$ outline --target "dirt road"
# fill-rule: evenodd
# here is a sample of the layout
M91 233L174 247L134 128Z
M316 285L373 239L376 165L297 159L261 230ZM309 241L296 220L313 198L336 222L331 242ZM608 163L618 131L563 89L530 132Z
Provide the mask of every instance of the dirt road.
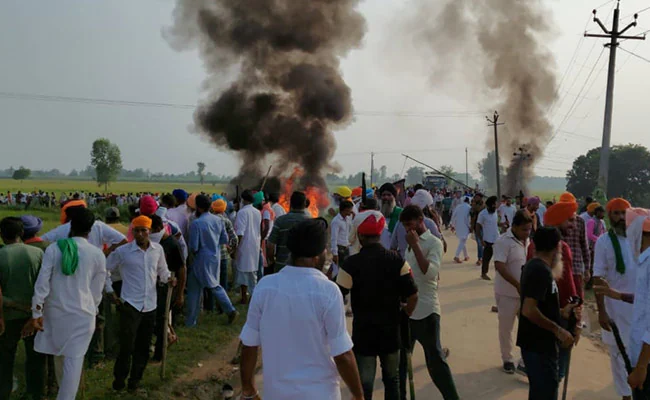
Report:
M493 283L479 279L480 267L475 266L476 248L474 240L468 241L472 262L457 265L453 263L453 255L458 241L449 232L445 233L450 247L444 259L440 282L442 344L451 350L449 361L461 398L469 400L527 399L528 387L526 378L518 375L508 375L502 372L497 332L497 315L490 310L494 304ZM608 355L590 339L584 338L573 352L570 372L569 399L599 400L619 398L614 391ZM421 347L417 343L413 359L417 400L443 399L428 375ZM383 400L383 384L378 370L374 398ZM350 399L349 394L343 388L343 399ZM259 389L263 386L261 372L258 379ZM495 276L492 265L489 276Z

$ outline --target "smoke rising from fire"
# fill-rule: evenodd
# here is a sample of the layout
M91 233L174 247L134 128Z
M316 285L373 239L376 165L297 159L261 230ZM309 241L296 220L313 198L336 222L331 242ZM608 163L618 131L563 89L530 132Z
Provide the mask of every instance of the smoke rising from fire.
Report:
M550 13L545 12L541 0L449 0L443 5L438 1L416 0L415 12L408 17L407 28L415 37L418 48L431 54L433 62L430 75L433 82L466 86L470 86L475 101L477 96L487 109L497 109L506 125L499 130L500 154L503 162L508 163L504 193L514 195L524 188L532 176L535 162L540 160L546 145L552 134L552 128L548 116L548 110L557 99L557 82L555 72L555 63L544 41L551 31L549 23ZM512 155L523 145L532 156L522 162ZM491 145L493 136L487 141Z
M349 124L352 114L351 91L341 76L339 59L352 49L360 46L366 29L364 17L356 10L359 0L177 0L173 26L165 33L172 47L179 50L198 47L208 74L205 84L208 95L194 113L194 129L219 147L235 151L240 155L242 164L237 182L249 186L259 181L272 159L274 167L273 176L290 172L296 164L303 169L302 185L324 186L323 173L334 168L331 162L336 146L332 130ZM238 75L228 88L221 87L229 72L234 70Z

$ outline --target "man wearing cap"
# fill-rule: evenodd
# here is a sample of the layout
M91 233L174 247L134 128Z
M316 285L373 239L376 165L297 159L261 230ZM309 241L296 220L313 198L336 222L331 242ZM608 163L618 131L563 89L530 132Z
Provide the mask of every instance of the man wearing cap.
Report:
M172 194L176 201L176 207L172 208L169 208L166 217L170 220L174 222L178 225L183 236L186 240L188 239L189 223L189 218L191 213L187 206L186 202L188 198L188 194L185 190L181 189L174 189Z
M405 226L407 233L408 250L406 254L406 264L412 266L412 275L418 291L418 300L415 309L406 322L409 326L410 338L405 338L408 346L408 352L412 353L416 341L420 343L424 351L426 364L430 377L442 395L445 400L455 400L459 398L449 365L447 364L440 340L440 325L441 309L438 294L438 278L443 256L443 245L441 240L431 234L424 224L424 214L418 206L411 204L404 209L400 216L401 223ZM400 365L401 398L406 400L407 357L402 353Z
M411 268L399 255L384 248L380 243L380 237L385 228L386 221L383 214L374 210L360 212L357 218L361 220L356 231L362 247L359 253L349 257L341 267L336 281L346 294L350 290L353 315L352 339L365 399L372 399L376 368L376 361L378 356L382 366L382 378L387 399L399 399L399 350L401 346L400 333L401 303L406 299L405 313L409 315L413 314L418 298L417 289L414 283Z
M598 238L594 247L594 279L596 285L602 284L604 279L613 290L624 293L634 293L637 279L637 266L632 256L630 244L626 235L626 211L630 208L630 204L623 199L616 198L609 201L606 206L611 227L610 231ZM629 348L629 340L633 314L633 305L608 298L604 298L602 294L597 294L598 318L600 324L603 343L607 345L609 350L611 366L616 392L626 400L631 400L632 393L627 381L627 372L611 330L610 320L614 322L618 328L626 348Z
M106 260L103 252L88 242L87 238L96 219L90 210L84 209L73 217L71 224L71 238L61 239L47 248L34 290L32 301L32 318L25 326L23 335L30 336L36 331L34 350L54 357L54 364L59 387L57 399L66 400L74 400L78 390L84 362L84 358L95 330L96 316L101 300L107 277Z
M190 225L190 240L189 247L194 257L189 269L187 288L187 305L186 326L191 327L197 325L201 294L204 289L208 289L219 304L221 308L228 316L229 325L233 322L238 315L225 290L219 285L221 254L221 246L228 243L228 237L222 219L210 213L211 201L206 195L198 195L196 199L197 217Z
M568 244L572 255L572 265L575 285L580 297L584 299L584 285L590 278L590 272L589 268L591 264L591 256L586 235L586 228L584 219L580 218L572 218L571 223L566 230L562 232L564 241ZM575 198L570 192L565 192L560 197L560 202L578 203Z
M238 245L238 239L232 223L225 213L227 206L226 201L222 198L212 202L211 209L216 216L220 218L224 225L228 238L228 243L221 246L221 252L220 274L219 281L220 285L225 291L229 291L228 274L231 261L231 257L230 255L235 253Z
M290 200L290 212L276 219L267 243L267 261L270 265L274 265L274 271L279 272L283 267L289 263L290 252L287 246L288 238L289 233L292 227L307 219L312 218L304 213L307 199L304 193L296 191L292 193Z
M237 214L236 221L234 225L235 231L238 237L239 244L237 248L236 265L237 272L235 285L240 287L241 295L241 303L245 305L248 301L247 292L249 288L251 296L257 283L257 273L259 266L261 239L261 214L252 204L254 199L253 194L250 190L245 190L241 196L242 207Z
M43 256L43 251L35 247L21 243L20 238L23 233L23 224L20 218L14 217L6 217L0 221L0 235L5 246L0 249L0 399L9 399L12 392L14 363L17 347L21 339L21 329L30 318L31 298L34 293L34 285L37 279ZM34 351L34 341L32 337L26 337L23 341L26 355L25 370L27 393L31 399L41 399L43 393L45 370L45 355Z
M132 219L134 241L117 249L110 254L107 260L108 272L120 268L123 281L122 291L119 299L113 294L114 301L120 305L120 350L114 368L114 380L112 386L114 390L122 390L126 387L125 380L129 377L128 388L132 391L137 390L149 359L149 349L154 330L157 304L157 277L162 282L174 283L167 265L163 248L157 243L152 242L149 238L152 222L150 218L145 216L140 216ZM106 286L106 293L114 293L109 279Z
M346 383L354 400L363 400L363 394L360 379L352 349L353 345L346 328L343 301L339 288L323 274L328 238L326 223L321 219L308 219L297 224L291 228L286 245L291 253L291 264L287 265L280 271L261 280L252 297L246 322L240 336L243 345L241 361L242 398L251 399L260 398L255 383L255 375L258 353L261 346L264 368L264 398L273 399L291 398L296 399L323 400L341 399L339 377Z

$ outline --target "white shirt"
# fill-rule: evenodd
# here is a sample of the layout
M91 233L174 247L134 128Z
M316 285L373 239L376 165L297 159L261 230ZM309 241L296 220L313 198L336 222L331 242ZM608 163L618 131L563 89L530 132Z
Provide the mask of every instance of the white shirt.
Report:
M455 229L457 238L465 238L469 237L470 233L470 214L471 208L468 203L463 202L456 207L452 213L451 224Z
M506 269L513 278L518 282L520 282L522 270L527 261L527 251L529 242L527 238L523 243L516 237L509 228L508 231L498 238L494 244L494 261L504 263ZM519 298L520 296L516 288L509 282L498 272L495 274L494 287L494 292L497 295Z
M263 360L264 400L340 400L339 376L333 358L352 349L352 341L347 331L343 301L340 289L321 272L315 269L287 265L279 273L267 276L259 282L252 297L246 323L239 337L245 346L261 346Z
M482 228L482 237L483 241L494 244L499 237L498 222L498 217L496 212L492 213L488 212L487 208L481 211L478 216L477 220L477 224L480 224Z
M102 251L104 245L110 246L120 243L127 239L124 235L101 221L95 221L88 236L88 242ZM69 237L70 231L70 223L68 222L57 227L40 237L45 241L54 242L60 239L65 239Z
M643 344L650 344L650 248L647 248L644 252L639 255L637 270L637 277L635 289L635 295L633 307L633 317L630 338L629 354L632 365L636 365L642 349Z
M107 260L107 267L109 271L120 268L123 284L121 292L121 299L128 303L140 312L149 312L155 310L157 306L157 276L163 282L168 282L171 275L167 265L163 249L159 244L151 242L146 251L141 249L135 241L120 247L110 254ZM106 287L106 293L113 293L109 278Z
M266 236L264 240L268 239L273 229L274 221L271 217L271 213L267 210L263 209L261 213L262 215L262 220L266 220L269 221L269 228Z
M257 272L259 265L260 246L261 236L261 213L250 204L248 204L238 211L234 227L237 236L242 237L237 248L237 260L236 265L238 270L244 272Z
M501 219L501 223L505 223L506 221L506 216L507 218L508 224L511 226L515 215L517 210L515 206L511 204L512 205L508 206L504 204L503 204L499 207L498 212Z
M34 344L35 350L41 353L78 358L85 354L95 329L95 320L102 297L102 291L107 278L106 261L103 252L81 237L74 237L78 250L78 267L74 274L67 276L62 273L61 259L62 254L56 243L49 246L44 253L42 265L34 289L32 301L32 318L43 317L44 331L37 333Z
M333 255L338 255L338 246L348 247L350 244L349 239L349 235L351 227L351 222L350 218L343 218L339 212L333 219L330 225L331 231L331 250Z
M168 209L166 214L166 218L176 223L180 230L183 237L187 239L189 230L189 219L190 213L188 208L186 204L182 204L172 209Z
M441 311L438 295L438 276L442 260L443 252L443 243L428 230L419 237L419 243L422 251L425 257L429 262L427 273L423 275L414 252L410 247L406 252L405 259L411 269L414 281L418 289L418 300L414 311L410 318L414 320L421 320L427 317L433 313L440 315Z
M278 203L274 203L271 207L275 214L275 217L276 219L281 216L286 214L286 212L284 208Z
M538 218L538 222L539 226L543 226L544 217L547 210L546 206L545 206L542 204L540 204L538 209L536 213L537 213Z
M622 293L634 293L635 289L637 276L636 265L631 254L631 251L627 237L617 236L620 244L625 266L625 274L621 274L616 271L616 259L614 249L609 235L605 234L598 239L594 247L594 262L593 267L595 276L605 278L612 288ZM627 345L629 337L633 313L633 305L620 301L605 297L605 307L609 317L614 320L620 331L624 342ZM602 340L605 344L612 345L616 345L614 337L612 333L601 329Z
M585 224L592 218L588 213L587 211L586 211L582 213L581 212L580 217L584 220Z

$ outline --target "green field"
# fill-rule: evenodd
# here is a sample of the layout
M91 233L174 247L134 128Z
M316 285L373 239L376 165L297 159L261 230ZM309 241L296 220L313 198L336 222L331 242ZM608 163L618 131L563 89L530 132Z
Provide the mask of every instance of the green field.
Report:
M0 193L6 193L8 190L15 194L17 191L30 192L41 190L47 192L54 192L58 197L62 191L68 193L78 191L103 193L103 185L98 186L96 182L91 180L55 179L32 180L30 179L22 181L10 179L0 179ZM204 184L184 182L180 183L176 182L125 181L117 181L108 186L108 192L120 194L122 193L149 192L170 192L177 188L182 188L188 192L193 192L220 193L226 190L227 184Z

